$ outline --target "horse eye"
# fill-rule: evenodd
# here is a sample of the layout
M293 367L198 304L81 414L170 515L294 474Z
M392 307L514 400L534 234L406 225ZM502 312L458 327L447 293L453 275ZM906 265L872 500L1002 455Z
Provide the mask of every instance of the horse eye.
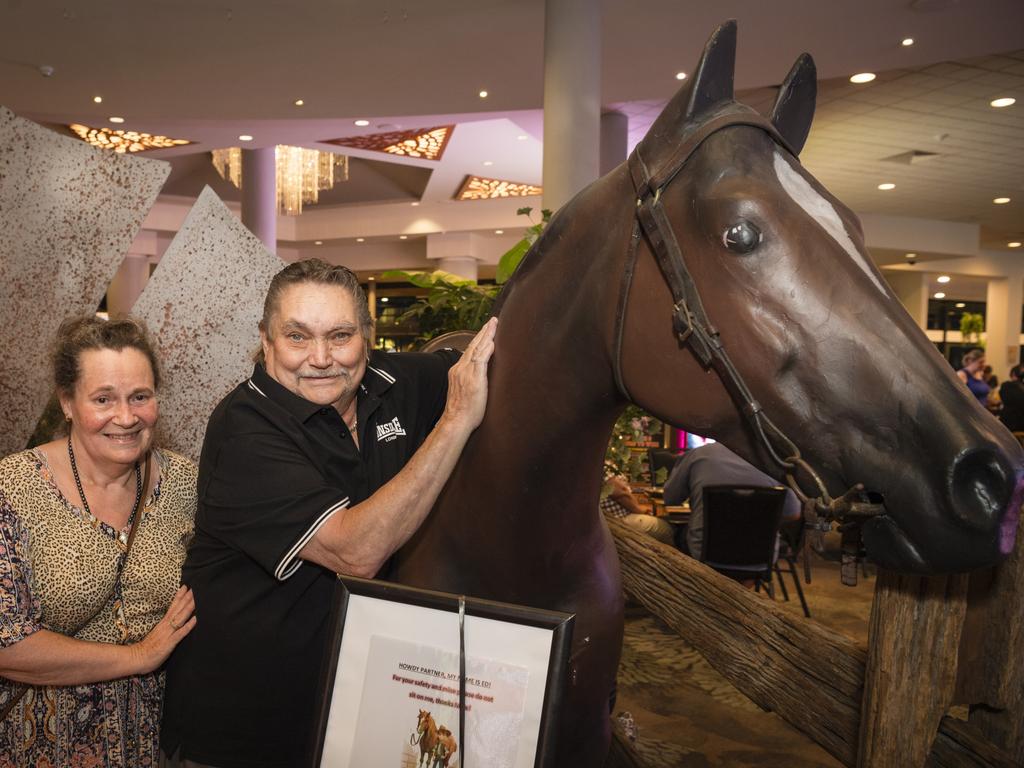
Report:
M742 254L750 253L761 241L762 235L759 229L750 222L742 219L724 231L723 240L726 247L735 253Z

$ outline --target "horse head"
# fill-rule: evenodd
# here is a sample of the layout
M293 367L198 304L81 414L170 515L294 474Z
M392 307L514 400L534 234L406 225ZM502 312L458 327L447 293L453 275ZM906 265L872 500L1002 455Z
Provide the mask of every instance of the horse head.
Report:
M995 563L1011 551L1024 487L1024 458L1014 438L976 402L901 305L869 257L858 218L808 173L797 160L813 118L816 74L812 58L802 54L781 87L770 119L735 101L732 89L737 27L729 21L708 42L694 77L675 95L625 165L615 172L632 183L637 202L637 224L619 298L620 320L609 349L621 393L660 418L695 432L717 438L777 478L793 470L792 456L800 456L818 476L797 469L794 476L810 496L838 497L858 484L881 497L885 508L863 525L867 554L884 568L923 573L962 571Z

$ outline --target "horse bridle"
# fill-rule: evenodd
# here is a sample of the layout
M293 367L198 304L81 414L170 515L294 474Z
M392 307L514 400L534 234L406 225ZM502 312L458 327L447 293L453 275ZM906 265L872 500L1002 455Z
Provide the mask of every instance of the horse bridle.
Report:
M796 156L772 123L754 112L729 111L716 116L696 127L681 141L668 159L652 172L642 158L639 144L628 157L628 166L636 195L636 220L620 293L615 338L615 380L622 394L631 401L621 370L623 327L628 295L642 231L671 292L674 304L672 315L673 330L680 344L688 347L706 369L714 369L769 457L785 470L787 484L802 503L808 528L818 532L830 530L832 521L839 522L844 535L844 554L854 547L860 552L859 529L866 520L883 513L883 505L862 501L863 485L858 483L836 499L832 497L819 473L802 457L799 448L767 415L730 359L717 330L708 318L698 289L688 269L683 254L661 201L662 194L703 141L716 132L728 126L745 125L762 129L778 144ZM801 488L799 474L806 475L814 484L816 493L808 494Z

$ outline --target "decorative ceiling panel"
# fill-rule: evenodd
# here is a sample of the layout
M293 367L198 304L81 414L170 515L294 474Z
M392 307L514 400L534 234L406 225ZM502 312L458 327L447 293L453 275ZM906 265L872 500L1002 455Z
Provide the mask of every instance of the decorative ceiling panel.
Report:
M461 186L455 195L455 199L461 201L540 195L544 192L542 187L518 182L467 175Z
M324 140L323 143L385 153L393 155L440 161L455 126L450 124L442 126L359 136Z

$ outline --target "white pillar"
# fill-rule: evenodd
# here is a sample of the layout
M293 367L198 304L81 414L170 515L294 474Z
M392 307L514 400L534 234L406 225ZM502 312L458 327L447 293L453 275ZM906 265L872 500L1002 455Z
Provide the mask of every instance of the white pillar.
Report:
M277 244L277 216L275 147L248 150L243 148L241 161L242 179L241 193L242 203L242 222L258 238L262 241L270 253L276 254Z
M149 278L149 259L147 255L128 253L111 282L107 292L107 311L111 317L128 314L136 301L141 294Z
M891 288L917 324L922 329L927 329L929 290L928 277L923 273L900 271L884 271L883 275Z
M1005 278L990 278L988 282L986 305L986 358L996 375L1002 380L1008 378L1009 369L1018 362L1020 354L1019 342L1022 318L1022 303L1024 303L1024 273L1018 272Z
M543 206L555 211L598 176L600 143L599 131L600 103L601 0L545 0L544 77Z
M625 114L618 112L606 112L600 116L600 162L599 172L602 177L627 159L628 138L628 118Z
M478 265L486 249L484 244L478 236L468 233L459 233L455 234L431 234L427 236L426 258L435 262L435 269L442 270L470 280L478 281Z

